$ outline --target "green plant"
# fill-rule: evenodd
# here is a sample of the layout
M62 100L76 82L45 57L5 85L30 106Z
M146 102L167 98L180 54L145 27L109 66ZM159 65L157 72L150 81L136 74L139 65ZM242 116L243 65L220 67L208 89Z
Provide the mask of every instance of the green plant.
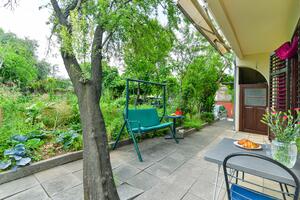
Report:
M214 121L214 117L213 113L209 112L203 112L200 114L200 118L204 121L210 123Z
M193 118L192 119L188 118L184 119L183 127L186 128L194 128L199 129L203 126L204 122L198 117Z
M296 117L295 118L290 109L286 112L280 112L282 111L277 112L273 109L270 111L268 108L261 121L263 123L269 126L277 141L280 142L288 143L296 140L299 135L300 129L300 111L297 107L297 109L295 109L296 113Z
M70 130L68 131L59 133L57 138L56 141L57 143L62 144L64 149L66 150L70 149L74 149L77 150L82 148L82 136L75 131L74 130Z
M20 143L20 144L15 145L13 148L5 150L4 153L4 159L0 161L0 170L5 170L9 168L9 167L13 167L13 169L16 169L17 167L24 166L30 163L31 162L31 158L27 156L25 145Z

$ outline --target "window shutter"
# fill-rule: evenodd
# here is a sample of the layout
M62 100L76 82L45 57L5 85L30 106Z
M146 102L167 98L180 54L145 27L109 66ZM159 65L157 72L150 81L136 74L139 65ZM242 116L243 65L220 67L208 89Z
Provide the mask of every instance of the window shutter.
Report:
M269 107L273 108L277 111L284 111L288 109L289 95L289 71L288 62L285 60L281 60L273 53L270 58L270 78L269 85L270 83L269 90Z

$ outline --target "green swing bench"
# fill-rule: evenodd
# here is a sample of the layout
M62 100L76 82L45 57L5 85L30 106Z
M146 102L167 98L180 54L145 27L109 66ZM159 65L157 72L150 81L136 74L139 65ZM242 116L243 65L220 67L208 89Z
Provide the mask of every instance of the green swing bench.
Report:
M155 131L160 129L169 128L171 132L172 136L176 142L177 143L179 142L178 141L175 136L175 134L173 131L173 122L169 122L161 123L161 122L163 118L162 116L161 120L156 109L155 108L141 109L129 109L128 106L129 96L128 91L129 81L132 81L140 83L140 82L148 84L154 84L163 86L164 96L164 116L165 114L165 84L154 83L145 81L131 79L127 79L126 86L126 108L124 112L124 123L113 147L113 149L115 149L119 141L121 134L123 131L126 126L126 128L130 136L133 141L134 146L138 156L138 158L141 162L143 161L138 145L136 138L137 135L141 135L150 132Z

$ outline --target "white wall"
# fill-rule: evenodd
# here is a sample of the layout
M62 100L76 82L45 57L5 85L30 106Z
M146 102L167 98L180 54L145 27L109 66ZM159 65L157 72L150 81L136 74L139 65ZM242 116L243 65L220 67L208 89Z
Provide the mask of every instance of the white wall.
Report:
M244 55L243 59L236 58L236 62L237 70L236 68L235 87L235 130L238 131L240 126L239 124L240 104L240 95L239 76L239 68L243 67L247 67L255 70L261 73L266 79L269 83L269 64L270 54L268 53L264 53L262 54L257 54L245 56Z

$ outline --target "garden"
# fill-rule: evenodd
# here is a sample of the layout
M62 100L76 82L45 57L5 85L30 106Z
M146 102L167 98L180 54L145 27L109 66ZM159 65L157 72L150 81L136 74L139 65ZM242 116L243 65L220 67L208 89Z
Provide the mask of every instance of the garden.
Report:
M0 29L0 145L0 170L13 169L69 152L83 149L82 134L78 103L70 80L56 77L57 67L37 58L36 54L37 42L27 39L22 39L11 33L7 33ZM162 36L152 43L146 43L142 40L137 42L143 43L145 49L137 54L129 43L125 55L125 68L121 70L111 64L105 63L103 68L102 97L100 102L105 121L108 140L115 141L124 121L123 116L125 101L125 80L132 77L144 80L165 83L167 87L167 114L174 113L176 109L182 110L186 118L179 124L185 128L193 128L200 129L204 123L211 123L214 119L212 112L214 104L214 96L221 82L231 82L233 77L224 72L224 60L197 32L189 31L188 24L181 34L188 35L184 40L180 40L158 24L153 22L154 26L162 32ZM156 107L160 113L162 109L162 91L155 87L136 85L130 86L130 106L149 107ZM150 133L145 137L155 137L164 135L169 130L164 130ZM179 49L188 53L181 59L174 59L174 55L180 54ZM121 139L126 139L130 136L126 132ZM193 44L193 52L190 51L190 44ZM198 48L199 40L202 44L202 48ZM159 50L151 47L159 46ZM153 49L149 54L149 49Z

